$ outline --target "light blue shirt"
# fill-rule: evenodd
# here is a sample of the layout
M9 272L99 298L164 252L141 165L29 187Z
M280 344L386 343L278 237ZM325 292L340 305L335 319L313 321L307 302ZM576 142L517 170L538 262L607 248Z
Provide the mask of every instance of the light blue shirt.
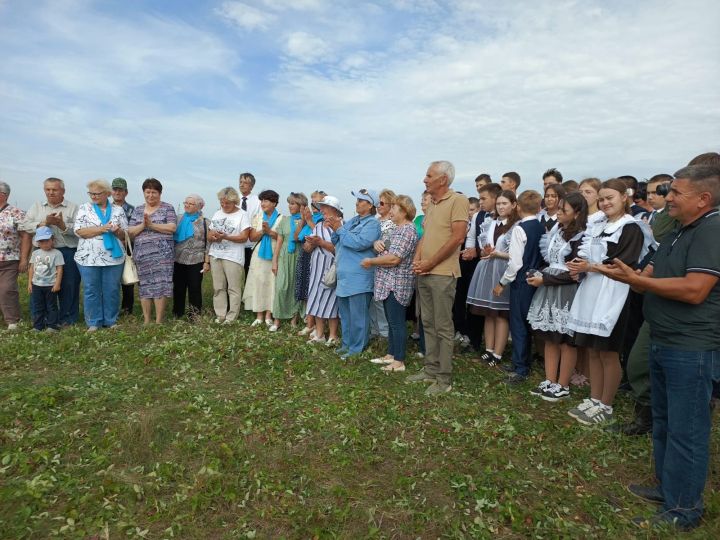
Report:
M372 293L374 289L374 268L365 269L360 266L360 262L365 258L372 257L376 255L373 249L373 243L381 237L380 223L373 215L363 217L355 216L332 234L332 240L336 250L336 263L337 279L336 296L341 297L346 297L362 293Z

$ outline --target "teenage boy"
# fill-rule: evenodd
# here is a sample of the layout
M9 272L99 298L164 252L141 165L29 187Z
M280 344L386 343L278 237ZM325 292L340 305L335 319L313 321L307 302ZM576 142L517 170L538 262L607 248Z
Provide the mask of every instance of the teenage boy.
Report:
M31 308L34 330L39 331L46 330L51 333L57 331L59 326L58 317L58 292L60 291L63 272L64 260L62 253L53 247L53 232L48 226L40 226L35 233L35 241L39 248L33 252L30 258L28 274L28 291L31 296Z
M508 384L519 384L528 378L531 362L531 330L527 321L527 316L535 289L525 280L529 271L537 269L541 261L539 242L546 230L535 217L540 210L542 197L537 191L529 190L519 194L517 208L521 219L512 232L509 250L509 260L507 269L494 289L494 294L500 296L506 286L510 285L510 314L509 323L512 340L512 367L507 369L511 372L506 382Z

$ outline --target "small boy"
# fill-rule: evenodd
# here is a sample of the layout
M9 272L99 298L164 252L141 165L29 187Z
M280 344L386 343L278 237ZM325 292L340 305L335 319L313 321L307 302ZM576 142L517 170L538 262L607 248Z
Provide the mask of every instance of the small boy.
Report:
M34 330L39 331L46 330L50 332L58 331L58 292L60 291L63 272L64 259L60 251L53 248L53 233L49 227L43 226L36 229L35 240L39 248L32 253L29 263L28 278L28 291L31 295L31 311Z
M510 242L508 266L499 283L494 289L494 294L501 295L505 286L510 286L510 306L509 323L512 340L512 371L507 380L506 384L518 384L528 378L531 362L531 330L526 318L535 290L526 280L528 272L535 272L541 261L541 255L539 247L540 240L545 232L545 227L536 219L541 207L542 196L537 191L527 190L519 195L517 208L521 219L513 229Z

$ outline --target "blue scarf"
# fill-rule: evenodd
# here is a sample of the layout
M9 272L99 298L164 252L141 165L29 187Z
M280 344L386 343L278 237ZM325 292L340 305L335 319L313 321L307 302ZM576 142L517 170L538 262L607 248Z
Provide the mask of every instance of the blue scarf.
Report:
M175 242L179 243L184 241L193 236L194 232L193 227L193 223L197 220L199 216L199 211L191 214L187 213L184 214L174 234L174 238Z
M289 240L288 244L287 251L290 254L294 253L296 249L295 232L297 226L297 222L302 219L301 213L296 213L290 215L290 231Z
M298 235L298 241L304 242L307 235L312 235L313 229L309 224L305 224ZM312 215L312 220L314 225L316 225L323 220L323 216L321 212L314 212Z
M105 249L111 252L112 258L121 258L124 254L119 241L115 235L111 231L107 231L102 234ZM107 202L105 215L97 204L92 204L95 212L100 220L101 226L106 224L110 221L112 214L112 205Z
M268 234L264 234L260 242L258 256L265 260L272 260L272 240ZM273 212L268 218L267 214L263 213L263 222L267 222L270 228L273 227L279 215L275 208Z

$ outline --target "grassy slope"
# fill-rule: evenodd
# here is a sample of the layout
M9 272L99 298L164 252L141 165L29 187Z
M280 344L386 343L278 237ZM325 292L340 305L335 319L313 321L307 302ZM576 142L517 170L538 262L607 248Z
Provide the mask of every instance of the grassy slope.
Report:
M124 320L122 330L85 334L82 327L55 335L3 334L0 364L0 533L3 538L89 537L202 538L319 538L607 537L628 538L648 535L629 524L630 517L653 509L624 491L626 481L651 479L651 439L627 438L580 426L565 414L569 403L550 404L528 396L529 383L517 390L504 387L500 372L474 364L468 355L456 360L455 392L432 401L423 396L424 385L404 385L402 375L385 376L367 361L344 365L324 347L312 349L286 329L275 335L243 325L219 328L208 319L194 325L178 321L145 329L135 320ZM713 433L710 483L706 492L706 523L690 538L711 538L720 535L718 428ZM631 405L622 397L618 411L626 418Z

